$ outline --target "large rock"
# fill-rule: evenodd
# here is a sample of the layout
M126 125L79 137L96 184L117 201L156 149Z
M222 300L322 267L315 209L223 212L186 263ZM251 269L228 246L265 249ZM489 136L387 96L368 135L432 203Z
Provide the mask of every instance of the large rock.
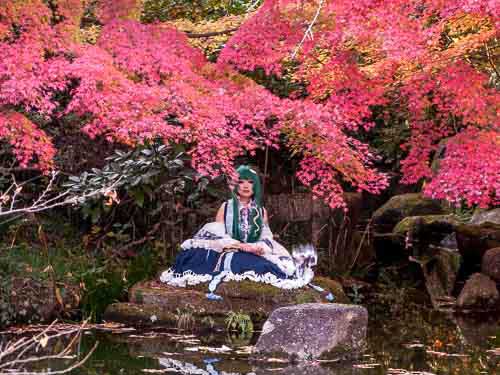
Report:
M326 302L324 295L308 288L303 288L296 290L282 290L270 285L248 281L222 283L217 289L217 294L224 298L219 301L212 301L207 299L206 294L208 289L206 284L185 288L178 288L154 281L137 283L129 292L129 303L117 303L108 307L103 319L138 325L147 325L156 324L168 326L175 326L182 316L184 320L189 319L197 327L213 324L219 328L225 326L224 320L229 312L240 312L250 316L254 324L262 324L272 311L279 307L311 302ZM314 283L332 292L336 302L345 303L349 302L340 284L332 279L316 277Z
M488 222L496 224L500 224L500 208L495 208L495 209L480 211L475 212L470 221L471 224L481 224L487 222Z
M457 306L462 309L489 310L497 306L499 299L499 293L495 283L492 279L485 275L480 273L474 273L467 281L457 300Z
M396 224L406 217L411 216L437 215L445 213L439 201L434 200L423 197L420 193L408 193L410 194L405 194L394 196L380 208L376 210L372 217L372 222L377 232L383 233L387 233L391 232Z
M456 236L458 248L464 259L464 263L470 265L481 265L482 258L486 251L493 248L500 247L500 224L496 224L487 222L479 225L468 224L460 225L456 228ZM478 268L473 270L478 270Z
M460 225L460 223L454 215L427 215L425 216L409 216L397 223L393 230L393 234L405 235L410 231L420 231L426 236L434 234L437 236L441 235L443 238L448 234L452 233L456 226Z
M368 315L367 310L361 306L351 305L310 303L280 308L274 311L264 325L254 350L256 356L269 355L301 360L320 358L336 359L354 356L364 348L365 344Z
M482 265L481 269L484 274L488 276L494 280L498 283L500 283L500 247L487 250L483 257L482 261Z
M410 260L420 264L424 275L426 288L434 308L443 310L447 310L451 308L455 301L451 295L454 288L457 277L461 264L461 257L458 251L450 249L438 247L431 247L427 255L420 257L410 257Z

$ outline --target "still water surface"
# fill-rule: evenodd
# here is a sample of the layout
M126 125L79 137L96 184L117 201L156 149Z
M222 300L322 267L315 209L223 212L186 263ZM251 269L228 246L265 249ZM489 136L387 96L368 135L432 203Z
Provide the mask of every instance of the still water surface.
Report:
M500 316L487 316L472 318L459 317L430 310L406 306L371 306L367 351L356 361L340 363L309 363L299 366L278 362L256 362L251 360L248 351L258 335L251 338L224 333L192 335L186 332L168 331L160 329L119 333L90 332L83 337L82 354L98 340L100 345L89 361L82 368L75 370L71 374L121 374L126 375L151 373L217 375L229 374L282 375L333 375L430 374L500 374Z

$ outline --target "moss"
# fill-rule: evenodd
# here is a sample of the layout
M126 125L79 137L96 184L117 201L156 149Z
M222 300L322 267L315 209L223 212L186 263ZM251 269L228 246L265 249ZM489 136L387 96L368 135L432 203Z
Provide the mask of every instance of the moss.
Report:
M451 225L458 225L461 223L452 215L427 215L423 216L410 216L405 218L395 225L392 234L398 234L403 235L407 233L415 224L419 220L421 220L421 224L428 225L440 222L444 223L448 223Z
M104 320L115 321L137 325L166 324L164 325L175 326L177 323L177 316L173 313L156 306L150 305L139 305L128 303L115 303L108 306L104 314Z
M303 291L305 292L300 292L296 294L295 299L296 304L311 303L316 302L316 298L309 292L307 291Z
M317 277L312 281L316 284L329 291L334 295L336 303L350 303L349 299L346 295L341 284L334 280L324 277Z
M391 231L397 223L405 217L419 215L427 215L444 214L445 210L439 201L429 199L424 197L419 193L411 193L409 194L404 194L392 197L389 201L375 211L372 217L373 223L376 226L382 227L383 229Z

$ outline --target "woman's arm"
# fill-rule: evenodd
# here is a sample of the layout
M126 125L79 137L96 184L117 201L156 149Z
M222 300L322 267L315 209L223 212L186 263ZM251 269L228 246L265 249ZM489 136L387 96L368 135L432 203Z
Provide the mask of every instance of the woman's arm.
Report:
M216 222L223 223L224 223L224 217L225 207L226 203L223 203L218 210L218 211L216 215Z
M263 209L263 223L267 225L269 224L268 218L268 214L266 209L264 207Z

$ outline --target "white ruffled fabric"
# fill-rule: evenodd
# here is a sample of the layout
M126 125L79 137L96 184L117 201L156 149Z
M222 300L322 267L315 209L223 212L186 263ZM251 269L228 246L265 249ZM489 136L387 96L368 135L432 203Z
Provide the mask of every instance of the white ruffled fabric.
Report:
M301 278L296 278L282 279L271 273L267 273L262 275L258 275L253 271L248 271L241 274L236 274L229 271L223 271L215 277L209 274L196 274L190 271L187 271L181 274L175 273L171 267L160 275L160 281L176 287L185 287L191 285L195 285L208 282L215 282L215 286L220 282L249 280L264 283L283 289L297 289L305 286L312 281L314 274L311 270L307 270Z

